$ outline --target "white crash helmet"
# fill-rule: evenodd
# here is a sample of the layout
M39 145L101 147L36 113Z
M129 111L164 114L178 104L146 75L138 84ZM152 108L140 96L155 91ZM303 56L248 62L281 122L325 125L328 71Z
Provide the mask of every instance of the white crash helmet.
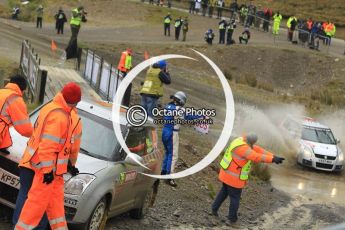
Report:
M173 98L177 100L182 106L185 105L187 99L186 95L183 91L179 91L177 92L173 95L170 96L171 99L173 99Z

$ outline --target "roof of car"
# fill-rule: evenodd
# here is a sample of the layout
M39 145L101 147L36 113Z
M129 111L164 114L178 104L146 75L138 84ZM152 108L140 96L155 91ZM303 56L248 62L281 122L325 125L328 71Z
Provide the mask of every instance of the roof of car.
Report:
M322 124L312 118L303 116L299 117L288 115L284 122L287 120L296 122L296 123L300 124L305 127L317 128L322 129L331 129L325 125Z
M112 105L114 105L110 102L97 100L92 100L84 99L78 103L77 108L89 113L97 116L107 120L112 121ZM127 107L123 106L121 106L120 115L120 124L123 125L127 125L128 123L126 117L126 115ZM148 122L151 126L153 124L152 120L148 118L147 124Z
M330 128L314 120L305 119L302 124L304 126L316 128L323 129L328 129Z

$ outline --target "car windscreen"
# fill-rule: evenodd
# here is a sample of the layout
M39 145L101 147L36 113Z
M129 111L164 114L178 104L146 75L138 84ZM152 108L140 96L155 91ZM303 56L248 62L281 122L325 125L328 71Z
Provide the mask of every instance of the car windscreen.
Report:
M78 113L81 119L82 125L81 151L81 152L85 154L96 158L110 161L114 159L114 154L119 151L120 146L116 138L113 128L112 122L81 110L79 110Z
M302 132L302 139L304 140L321 143L326 144L331 144L335 145L336 143L336 141L330 129L318 129L307 127L303 127Z

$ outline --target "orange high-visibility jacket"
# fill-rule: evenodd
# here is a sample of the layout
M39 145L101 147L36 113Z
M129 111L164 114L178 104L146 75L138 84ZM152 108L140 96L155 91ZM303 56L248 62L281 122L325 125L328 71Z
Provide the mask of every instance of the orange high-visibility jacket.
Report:
M272 153L267 151L259 146L254 145L252 150L249 145L245 144L237 147L232 151L232 160L228 168L225 170L222 168L220 169L219 178L220 181L226 184L236 188L243 188L246 184L248 180L241 180L239 177L234 175L240 175L242 167L248 162L248 160L255 162L259 162L272 163L273 155ZM232 173L229 173L225 171L229 171Z
M10 135L9 128L13 125L17 132L24 136L29 137L32 135L33 129L32 125L29 119L26 106L22 97L22 92L17 84L12 83L8 83L5 88L0 90L0 109L1 107L0 116L0 148L6 148L12 145L12 141Z
M308 20L307 23L307 27L310 31L311 30L313 25L313 21L312 20Z
M132 67L131 60L131 55L127 52L129 51L123 51L121 55L121 56L118 66L118 70L119 70L123 72L128 72L131 67Z
M61 175L67 172L68 161L70 160L73 166L75 165L80 146L81 130L81 122L76 109L71 109L65 101L61 93L58 93L53 100L42 108L38 117L35 123L33 135L29 138L28 144L20 163L20 166L27 167L28 163L33 168L38 170L42 173L48 173L55 170L56 175Z

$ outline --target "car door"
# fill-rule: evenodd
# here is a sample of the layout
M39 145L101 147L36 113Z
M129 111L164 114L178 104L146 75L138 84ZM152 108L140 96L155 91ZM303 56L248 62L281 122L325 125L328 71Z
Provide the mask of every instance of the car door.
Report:
M135 202L136 193L135 188L141 167L128 164L124 162L126 157L126 153L121 149L115 163L116 176L115 181L115 194L113 198L112 206L110 211L116 213L120 213L124 211L129 210L134 206ZM145 136L144 133L145 129L139 127L129 128L126 138L126 143L130 150L138 155L142 155L144 151Z
M140 167L137 168L138 174L135 183L134 187L136 192L136 199L137 199L136 203L141 203L141 199L145 196L146 192L152 188L152 184L155 179L142 174L142 173L149 174L160 174L161 168L160 160L161 156L157 148L157 135L155 127L146 126L141 132L141 134L144 139L144 148L142 152L136 153L143 158L143 164L148 168Z

